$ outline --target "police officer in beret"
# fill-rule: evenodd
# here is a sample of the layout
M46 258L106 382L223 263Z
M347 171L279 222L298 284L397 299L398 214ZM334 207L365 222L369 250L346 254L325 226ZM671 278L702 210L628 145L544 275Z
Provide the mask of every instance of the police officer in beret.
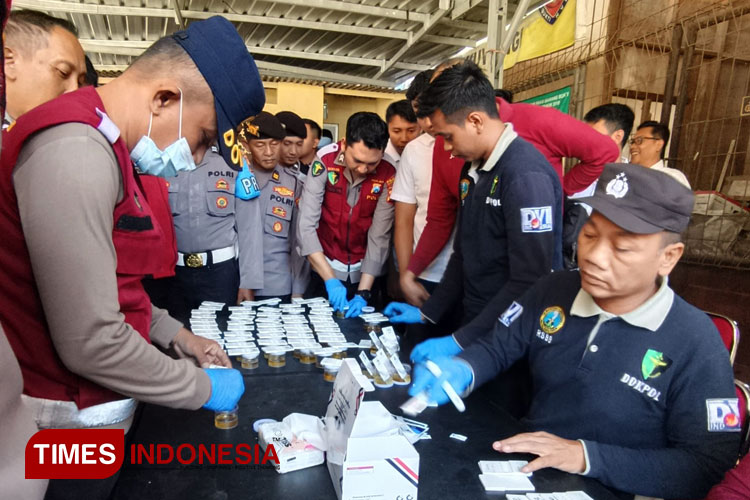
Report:
M309 127L303 119L291 111L282 111L275 115L280 122L285 132L285 136L280 145L279 164L288 172L295 176L299 183L301 193L310 165L304 164L301 157L307 140ZM298 268L292 271L301 278L295 282L295 288L292 293L293 296L302 297L309 283L310 267L308 260L300 257L298 244L291 250L297 253L293 261ZM294 230L296 236L296 226L300 218L296 218ZM299 203L299 197L295 201L298 209Z
M533 382L532 405L524 421L530 431L492 443L499 453L529 453L540 456L522 470L528 472L547 467L590 476L611 487L636 495L661 498L702 498L737 460L741 424L728 352L711 320L700 310L684 301L669 287L668 276L683 254L682 232L687 228L694 203L694 193L667 174L629 164L606 164L593 197L581 199L595 210L580 232L578 243L578 270L551 273L538 282L500 314L492 330L454 357L435 359L443 374L439 380L418 364L411 393L427 390L439 404L448 400L439 383L446 379L457 392L471 391L503 371L520 358L528 356Z
M238 138L242 146L251 155L250 168L257 180L260 196L250 200L237 200L236 210L240 237L249 244L240 248L240 288L238 300L258 300L274 297L289 301L293 293L302 295L307 278L299 272L305 268L297 260L299 254L293 250L295 246L296 201L301 194L302 184L291 170L279 164L281 142L286 138L286 131L279 120L268 112L262 112L241 125Z
M242 375L232 368L227 355L215 341L195 335L161 309L153 306L140 281L174 267L177 254L169 238L172 226L165 178L194 169L217 138L226 161L232 161L236 125L263 109L265 97L258 69L233 24L217 15L158 40L119 76L102 88L85 87L38 106L18 118L11 130L4 132L0 179L0 226L4 241L0 248L0 321L23 371L25 404L33 410L37 428L116 428L127 432L133 422L137 401L182 409L224 411L234 409L244 391ZM46 498L109 498L116 476L99 480L51 480ZM174 350L177 360L156 347Z

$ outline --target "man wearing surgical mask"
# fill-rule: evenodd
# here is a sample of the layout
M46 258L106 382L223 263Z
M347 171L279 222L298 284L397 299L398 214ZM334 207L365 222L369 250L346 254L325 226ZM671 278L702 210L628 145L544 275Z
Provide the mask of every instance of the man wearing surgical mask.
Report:
M0 251L0 320L23 372L25 401L33 410L38 428L112 428L129 430L137 400L185 409L232 410L245 390L237 370L210 368L214 365L232 366L218 344L191 332L152 304L140 282L146 275L158 275L173 265L177 255L165 242L171 229L164 178L136 174L131 158L142 173L164 175L191 170L217 138L226 162L240 162L233 131L242 120L261 111L265 98L257 68L232 24L220 17L191 23L188 29L157 41L121 75L104 87L78 89L23 114L4 135L0 179L0 231L5 239ZM47 498L107 498L117 477L105 480L51 480ZM180 359L173 359L151 345L174 350Z

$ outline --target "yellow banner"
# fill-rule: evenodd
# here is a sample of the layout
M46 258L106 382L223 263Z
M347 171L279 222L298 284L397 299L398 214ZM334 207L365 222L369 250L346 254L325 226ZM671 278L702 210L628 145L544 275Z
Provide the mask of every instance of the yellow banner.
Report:
M504 60L503 69L509 69L518 62L528 60L572 46L575 40L576 16L576 0L554 0L535 11L525 19L515 36L509 51Z

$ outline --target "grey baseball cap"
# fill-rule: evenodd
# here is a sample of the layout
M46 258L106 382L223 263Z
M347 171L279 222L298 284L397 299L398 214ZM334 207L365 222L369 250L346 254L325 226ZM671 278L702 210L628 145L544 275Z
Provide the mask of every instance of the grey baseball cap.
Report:
M694 195L692 191L667 174L634 164L606 164L599 179L593 196L575 200L587 204L615 224L629 232L640 234L653 234L664 230L679 233L687 228L694 205Z

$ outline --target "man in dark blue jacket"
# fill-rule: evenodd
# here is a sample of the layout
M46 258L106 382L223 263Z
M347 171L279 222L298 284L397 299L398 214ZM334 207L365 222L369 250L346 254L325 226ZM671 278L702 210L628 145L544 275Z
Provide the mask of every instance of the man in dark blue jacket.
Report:
M440 384L446 379L460 394L484 383L522 357L528 356L533 382L532 405L524 421L532 432L495 442L492 448L503 453L530 453L540 456L524 469L528 472L547 467L592 476L605 484L630 493L661 498L703 497L737 458L740 426L739 411L728 353L708 316L676 295L668 286L668 276L685 249L679 234L687 228L693 206L693 193L666 174L627 164L607 164L593 196L582 200L595 210L578 237L579 271L556 272L542 279L500 315L490 333L462 351L458 357L435 359L443 374L438 379L418 364L411 394L427 390L431 398L441 403L448 399Z
M449 312L462 304L464 312L462 326L450 337L429 340L417 346L411 356L417 361L438 356L456 354L490 329L498 313L524 292L540 277L561 266L561 230L562 189L557 174L542 154L515 132L511 124L500 121L493 87L476 64L466 61L444 70L418 98L418 115L429 119L433 132L445 139L445 149L466 162L460 178L461 203L454 249L441 282L420 310L407 304L393 303L384 311L395 322L438 322Z

